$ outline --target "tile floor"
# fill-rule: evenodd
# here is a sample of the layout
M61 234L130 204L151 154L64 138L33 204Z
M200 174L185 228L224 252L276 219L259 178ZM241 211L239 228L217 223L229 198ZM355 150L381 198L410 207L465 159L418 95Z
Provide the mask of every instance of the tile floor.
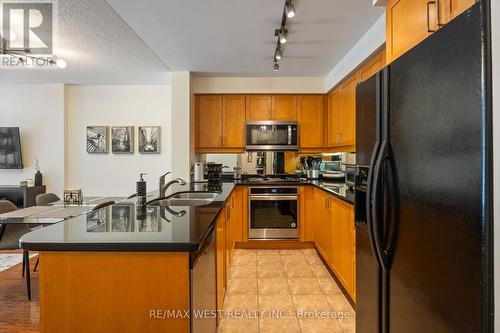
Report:
M236 249L234 255L224 303L223 314L218 333L254 333L280 332L293 333L297 332L308 333L337 332L354 333L355 314L353 309L326 268L314 249L290 250L250 250Z

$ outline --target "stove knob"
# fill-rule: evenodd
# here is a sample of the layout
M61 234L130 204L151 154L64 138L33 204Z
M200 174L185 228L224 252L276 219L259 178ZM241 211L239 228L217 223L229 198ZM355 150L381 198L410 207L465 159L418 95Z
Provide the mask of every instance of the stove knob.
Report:
M291 223L291 227L294 228L296 227L296 223Z

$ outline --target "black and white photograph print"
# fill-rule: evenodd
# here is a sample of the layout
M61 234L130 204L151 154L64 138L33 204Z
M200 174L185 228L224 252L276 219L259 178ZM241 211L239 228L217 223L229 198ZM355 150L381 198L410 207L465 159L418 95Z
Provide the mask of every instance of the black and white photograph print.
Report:
M107 232L108 211L109 207L104 208L93 211L87 213L86 218L86 228L87 232Z
M151 206L153 207L146 207L145 210L146 210L144 216L143 215L140 220L138 217L138 231L141 232L158 232L160 231L160 227L159 208L161 207L157 207Z
M86 145L88 153L108 153L108 126L88 126L86 130Z
M112 126L112 153L134 153L134 127L130 126Z
M138 147L139 153L160 153L161 126L138 126Z
M133 205L113 205L111 208L111 232L132 232L134 228L133 227L134 223L133 214L134 214L133 209Z

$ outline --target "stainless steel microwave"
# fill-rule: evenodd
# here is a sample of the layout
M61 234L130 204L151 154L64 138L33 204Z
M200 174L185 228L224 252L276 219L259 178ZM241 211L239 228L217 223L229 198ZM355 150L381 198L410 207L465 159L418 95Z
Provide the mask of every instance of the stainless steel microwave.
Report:
M289 151L298 150L298 123L295 121L252 121L250 122L246 122L245 130L246 140L246 151L264 150Z

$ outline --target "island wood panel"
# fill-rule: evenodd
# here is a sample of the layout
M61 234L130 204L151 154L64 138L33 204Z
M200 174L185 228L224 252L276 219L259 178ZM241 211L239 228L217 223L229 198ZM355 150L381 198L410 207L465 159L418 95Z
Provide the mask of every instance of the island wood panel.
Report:
M189 332L189 318L159 319L150 318L151 310L178 310L182 312L189 310L189 254L185 253L89 252L40 252L40 325L42 333L66 332L79 333L105 332L109 333L140 332Z

